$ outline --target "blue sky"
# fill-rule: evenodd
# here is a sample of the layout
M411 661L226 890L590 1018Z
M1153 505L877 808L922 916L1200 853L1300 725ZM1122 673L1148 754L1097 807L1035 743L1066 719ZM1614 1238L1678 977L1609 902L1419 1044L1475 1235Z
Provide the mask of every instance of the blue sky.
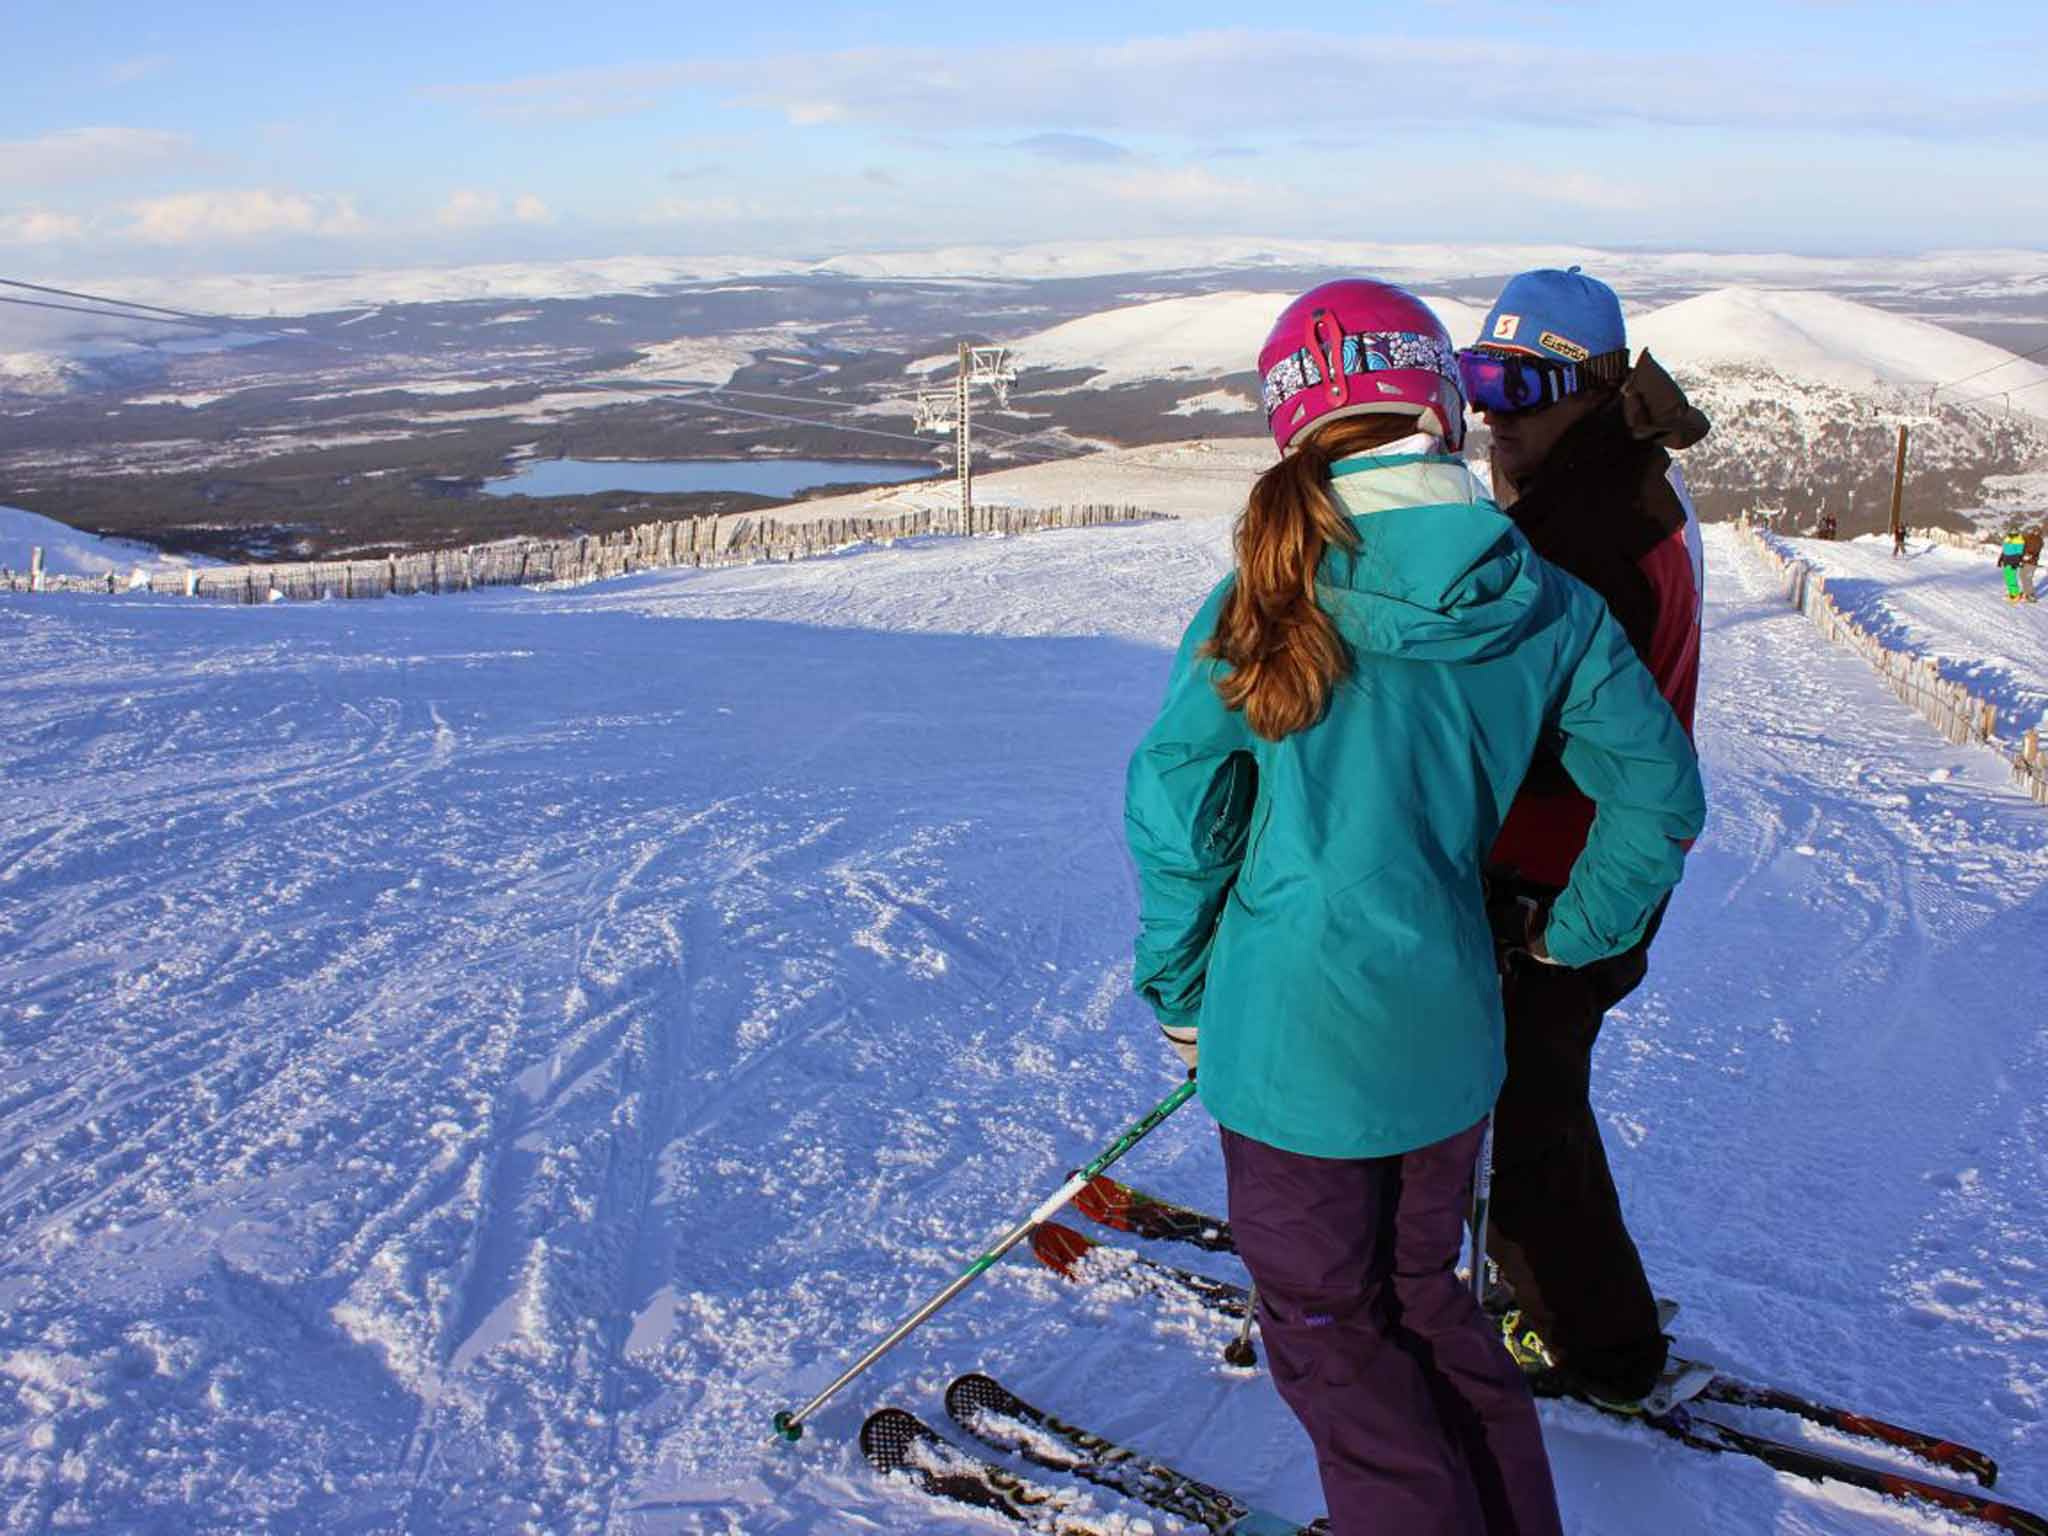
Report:
M913 4L872 12L827 5L361 3L321 7L186 0L178 6L13 0L1 25L15 66L0 105L0 276L310 268L631 254L821 256L849 250L1205 234L1433 242L1540 242L1849 253L2048 243L2048 24L2038 0L1944 6L1738 0L1683 7L1537 1L1290 6L1280 27L1249 5Z

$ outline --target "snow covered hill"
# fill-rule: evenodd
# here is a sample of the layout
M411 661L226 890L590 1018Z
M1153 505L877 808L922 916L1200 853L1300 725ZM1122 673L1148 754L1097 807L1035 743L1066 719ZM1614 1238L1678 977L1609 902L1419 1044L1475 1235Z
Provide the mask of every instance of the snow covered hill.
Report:
M154 547L130 541L101 538L23 509L0 506L0 568L23 572L30 570L33 550L39 546L44 552L44 569L52 574L100 575L110 571L125 573L215 563L198 558L168 555Z
M1833 510L1849 533L1887 521L1897 428L1909 427L1908 516L1924 519L1930 510L1966 515L1985 503L1987 481L2048 464L2048 387L2048 368L1938 326L1825 293L1726 289L1698 296L1630 320L1631 341L1664 361L1714 422L1715 432L1682 460L1705 514L1720 518L1766 507L1786 511L1795 526L1810 526L1822 510ZM1991 389L2015 389L2010 414L2003 401L1978 398ZM1956 385L1930 399L1935 384Z
M1911 427L1907 502L1913 515L1975 516L2003 479L2048 465L2048 386L2048 368L1939 326L1823 292L1722 289L1629 318L1630 340L1670 368L1714 422L1715 432L1682 460L1704 516L1723 519L1764 508L1782 511L1799 527L1832 509L1848 531L1875 526L1887 516L1897 427ZM1187 389L1179 408L1258 420L1251 398L1215 390L1216 381L1249 372L1268 328L1292 291L1234 291L1118 307L1024 336L1009 343L1028 399L1032 370L1085 370L1087 390L1176 382ZM1441 295L1427 300L1460 345L1478 338L1485 310ZM2015 390L2013 411L1976 397L1993 386ZM951 367L951 357L933 357L913 366L924 373ZM1932 385L1963 381L1930 406Z
M1091 389L1165 378L1211 378L1255 371L1255 358L1275 319L1296 294L1279 291L1241 291L1154 301L1088 316L1024 337L1011 345L1018 369L1095 369ZM1485 312L1446 297L1432 296L1425 300L1460 345L1475 336Z
M808 564L648 576L574 591L240 609L141 599L0 598L0 1039L0 1522L10 1531L798 1533L967 1529L866 1474L849 1442L866 1404L889 1399L929 1412L951 1373L986 1366L1060 1410L1291 1515L1321 1507L1305 1442L1263 1378L1221 1367L1216 1323L1077 1292L1025 1260L1006 1261L787 1448L767 1441L769 1414L800 1400L1176 1078L1126 986L1132 899L1120 838L1120 778L1186 616L1228 561L1228 524L1214 520L987 541L934 541ZM2015 1501L2048 1506L2048 1230L2041 1204L2048 1038L2021 965L2048 941L2048 820L2001 785L1986 754L1941 744L1849 655L1825 649L1721 530L1710 530L1703 739L1713 812L1643 987L1608 1024L1595 1099L1651 1274L1683 1302L1682 1345L1989 1448ZM1871 1496L1827 1491L1554 1406L1544 1413L1569 1528L1583 1536L1964 1532ZM1212 1129L1188 1109L1126 1163L1129 1178L1205 1204L1222 1198Z
M1861 393L1901 393L1924 398L1934 386L1963 379L1950 396L1960 398L2001 390L2016 390L2014 408L2048 421L2048 392L2033 388L2048 383L2048 366L2015 357L2010 351L1942 327L1824 292L1730 287L1669 305L1630 321L1631 342L1680 367L1701 372L1769 373Z

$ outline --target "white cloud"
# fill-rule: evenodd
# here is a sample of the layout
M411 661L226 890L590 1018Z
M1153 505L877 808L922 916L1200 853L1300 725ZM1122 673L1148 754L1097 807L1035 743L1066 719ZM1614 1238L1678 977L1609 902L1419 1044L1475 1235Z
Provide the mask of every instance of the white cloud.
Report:
M155 130L110 126L58 130L35 139L0 141L0 183L41 183L110 178L158 169L187 157L191 142L183 135Z
M766 205L729 196L701 198L667 198L657 201L648 209L648 217L657 222L700 223L732 223L771 216L773 210Z
M1608 212L1639 212L1672 201L1671 197L1654 189L1582 172L1561 173L1530 171L1521 173L1494 174L1490 177L1502 195L1518 193L1538 201Z
M137 243L177 246L244 241L282 235L343 236L363 233L368 227L349 198L315 194L283 193L260 189L230 189L177 194L128 204L131 222L120 234Z
M436 221L444 228L457 229L472 228L499 222L502 216L500 201L496 194L470 189L457 189L448 199L436 216Z
M1874 129L1911 138L1992 137L2036 124L2045 98L2037 88L1989 90L1980 82L1898 69L1875 77L1838 59L1790 50L1761 56L1733 34L1717 51L1239 28L1136 38L1117 44L1001 45L967 49L895 46L715 59L671 60L486 83L429 87L423 94L503 118L592 117L647 111L681 92L721 97L730 104L776 112L792 123L877 122L925 132L1045 131L1100 136L1121 132L1206 137L1216 130L1218 103L1236 103L1235 131L1256 129L1262 98L1276 102L1267 125L1274 134L1293 131L1298 116L1286 108L1307 82L1355 79L1397 81L1404 100L1464 99L1474 78L1488 81L1487 110L1496 119L1565 129L1622 124L1847 132ZM1383 90L1311 90L1319 126L1384 129L1387 119ZM1439 132L1443 124L1424 111L1417 132Z
M841 120L847 115L844 107L836 101L793 101L783 103L783 109L790 122L797 126L815 126Z
M1262 184L1221 177L1199 166L1149 168L1100 178L1100 187L1119 203L1149 205L1157 208L1202 211L1244 208L1258 204L1271 188Z
M529 224L546 224L553 222L553 214L545 202L535 194L523 193L508 199L495 192L464 188L452 193L436 215L436 222L445 229L471 229L513 222Z
M0 211L0 245L25 246L60 243L81 238L85 232L85 221L78 216L38 209Z

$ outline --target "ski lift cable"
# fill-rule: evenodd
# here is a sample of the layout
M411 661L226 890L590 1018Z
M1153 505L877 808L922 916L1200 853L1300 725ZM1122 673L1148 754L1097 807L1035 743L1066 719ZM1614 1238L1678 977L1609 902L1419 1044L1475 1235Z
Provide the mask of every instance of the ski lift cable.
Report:
M2048 342L2026 352L2016 354L2002 361L1954 379L1940 382L1930 387L1930 399L1939 392L2029 359L2048 353ZM2019 387L2030 388L2037 386L2031 384ZM1994 391L1994 395L2005 391Z
M1987 400L2004 398L2048 385L2048 375L2029 383L2015 386L2007 389L1993 389L1981 394L1958 400L1952 400L1939 403L1952 407L1976 404Z
M135 313L124 313L78 305L0 294L0 303L95 316L104 320L194 327L213 331L234 328L225 323L198 319L176 318Z
M0 285L38 293L172 316L183 319L211 323L228 323L220 317L126 300L12 279L0 278Z

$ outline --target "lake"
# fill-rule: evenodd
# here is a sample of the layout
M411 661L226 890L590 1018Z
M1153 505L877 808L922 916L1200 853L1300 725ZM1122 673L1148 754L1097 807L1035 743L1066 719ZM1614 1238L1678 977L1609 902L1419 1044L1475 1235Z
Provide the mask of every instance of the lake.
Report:
M619 461L564 459L536 460L512 475L487 481L482 489L492 496L553 496L615 491L648 492L733 491L768 496L792 496L805 489L834 483L891 484L943 473L933 464L896 461L830 461L787 458L758 458L735 460Z

